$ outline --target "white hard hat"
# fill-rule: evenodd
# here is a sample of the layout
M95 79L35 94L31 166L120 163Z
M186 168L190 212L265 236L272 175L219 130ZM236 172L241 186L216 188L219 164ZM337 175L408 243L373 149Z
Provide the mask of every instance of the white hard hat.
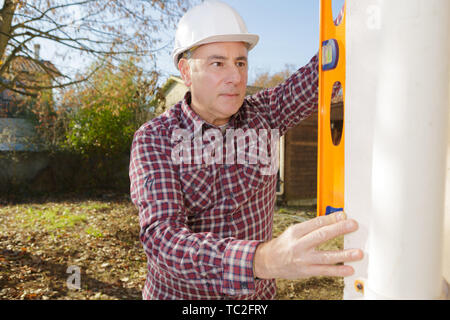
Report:
M239 14L231 7L227 4L216 0L208 0L199 5L192 8L180 19L176 33L174 49L172 53L172 58L177 69L178 65L179 56L184 52L194 47L204 44L216 42L245 42L249 45L248 50L251 50L257 43L259 39L258 35L248 33L245 23Z

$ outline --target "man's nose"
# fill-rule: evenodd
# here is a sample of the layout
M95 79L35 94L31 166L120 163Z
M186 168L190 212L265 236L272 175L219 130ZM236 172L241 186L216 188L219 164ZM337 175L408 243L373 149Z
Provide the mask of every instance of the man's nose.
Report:
M236 65L233 65L228 68L227 69L227 73L226 82L236 84L241 82L242 78L241 71Z

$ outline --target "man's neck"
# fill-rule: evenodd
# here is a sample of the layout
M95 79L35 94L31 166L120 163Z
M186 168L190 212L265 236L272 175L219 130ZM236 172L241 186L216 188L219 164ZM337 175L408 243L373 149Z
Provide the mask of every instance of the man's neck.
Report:
M190 107L200 118L209 124L219 127L226 125L229 122L230 118L225 118L227 119L221 118L215 117L215 116L200 108L197 108L193 101L191 101Z

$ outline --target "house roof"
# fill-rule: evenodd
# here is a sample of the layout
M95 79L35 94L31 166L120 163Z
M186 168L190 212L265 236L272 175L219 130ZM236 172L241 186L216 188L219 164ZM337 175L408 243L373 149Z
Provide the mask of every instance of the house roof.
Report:
M28 57L22 56L16 56L12 61L9 69L13 72L23 72L32 74L34 73L45 74L49 74L54 77L58 77L63 75L59 71L54 64L49 61L43 60L42 59L38 60L32 59Z
M175 84L179 84L185 86L185 85L182 79L176 76L170 76L165 83L161 88L161 90L162 94L166 94L167 90L169 89L171 85L175 83Z

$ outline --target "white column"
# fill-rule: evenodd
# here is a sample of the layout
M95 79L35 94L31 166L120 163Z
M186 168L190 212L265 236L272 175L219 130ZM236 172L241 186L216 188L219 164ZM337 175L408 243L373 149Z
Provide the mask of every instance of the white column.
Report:
M450 282L450 130L448 131L447 154L447 167L446 190L446 212L444 228L444 256L443 271L444 277L449 284ZM450 81L449 83L449 93L450 91ZM450 122L450 112L449 114L449 124ZM449 109L450 107L450 98L449 100ZM450 54L449 59L450 61ZM449 78L450 80L450 73Z
M443 0L348 0L347 29L346 156L345 206L348 215L362 222L362 230L344 241L346 247L363 246L366 250L366 259L358 267L362 268L355 277L346 280L345 298L356 298L352 281L359 277L365 280L364 297L378 299L436 299L442 297L443 227L445 207L445 186L449 97L448 93L449 77L449 33L450 1Z

